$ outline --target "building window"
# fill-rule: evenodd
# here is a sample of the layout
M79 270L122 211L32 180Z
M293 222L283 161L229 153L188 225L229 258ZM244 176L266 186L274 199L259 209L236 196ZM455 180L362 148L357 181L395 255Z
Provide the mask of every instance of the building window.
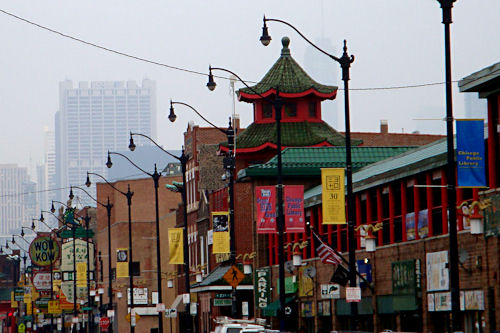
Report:
M313 101L314 102L309 102L308 107L309 117L312 118L317 118L317 103Z
M285 106L285 115L288 117L295 118L297 115L297 107L296 103L286 103Z
M262 118L264 119L268 118L272 118L273 115L272 106L270 103L263 103L262 106Z
M137 262L132 262L130 266L131 274L133 276L140 276L140 262L139 262L135 261Z

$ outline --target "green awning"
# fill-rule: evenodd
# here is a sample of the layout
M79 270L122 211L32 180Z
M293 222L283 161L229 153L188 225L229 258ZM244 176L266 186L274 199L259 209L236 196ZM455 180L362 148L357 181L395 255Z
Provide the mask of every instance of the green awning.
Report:
M418 310L419 306L417 298L413 295L409 295L411 296L393 296L393 307L395 311L413 311Z
M393 302L393 296L391 295L380 295L382 296L377 296L377 313L380 314L390 314L394 313Z
M280 307L280 300L278 299L270 304L266 307L262 309L262 315L265 316L272 317L276 317L277 315L277 313ZM289 304L291 302L296 298L294 297L287 297L285 300L285 304Z
M357 303L358 309L358 314L361 315L368 315L373 314L372 299L371 297L365 297L361 299L361 302ZM335 304L336 304L336 314L340 316L344 316L351 315L351 303L349 303L342 299L338 299Z

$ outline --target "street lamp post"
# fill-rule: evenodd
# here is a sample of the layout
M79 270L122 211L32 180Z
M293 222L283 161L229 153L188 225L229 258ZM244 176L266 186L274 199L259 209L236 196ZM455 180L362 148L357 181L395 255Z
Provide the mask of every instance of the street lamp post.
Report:
M248 88L256 94L269 102L274 106L275 112L276 131L277 137L276 141L277 151L277 216L278 241L279 283L279 294L280 308L279 312L280 324L280 331L284 331L285 327L285 307L286 303L285 292L284 247L284 228L283 195L282 159L281 152L282 148L281 141L281 110L284 103L279 94L278 86L276 90L276 97L271 99L262 95L253 89L243 80L239 76L233 72L224 68L210 66L207 87L211 91L215 89L216 85L213 79L212 70L219 70L229 73L233 75Z
M145 134L137 133L130 132L130 137L129 150L134 151L136 147L133 138L134 135L143 137L147 139L166 154L178 160L181 164L182 173L183 181L182 193L184 229L183 238L184 268L185 274L186 294L190 294L189 262L188 233L187 208L186 183L186 166L189 156L185 154L184 147L182 150L181 156L177 156L172 154L166 150L157 143L151 138ZM188 319L187 323L188 327L186 329L187 333L192 333L192 321ZM186 306L187 318L189 318L190 301ZM159 239L159 233L158 236ZM161 275L160 278L161 281Z
M107 198L107 203L103 203L99 201L95 198L88 192L85 189L78 186L72 186L72 187L80 190L87 194L90 198L102 207L106 208L107 212L108 241L108 285L109 283L108 290L108 310L113 310L113 305L112 301L113 297L112 288L112 276L111 253L111 211L113 206L114 205L110 203L109 196ZM88 174L85 185L89 188L91 185ZM113 325L108 326L108 332L113 333ZM87 232L88 235L88 229Z
M232 265L234 265L236 260L236 249L235 230L236 222L235 224L234 203L234 181L235 159L234 143L235 131L230 117L228 128L225 130L215 125L208 120L193 107L191 105L181 102L170 100L170 110L169 119L172 123L175 121L176 117L173 106L174 104L183 105L191 109L206 122L227 136L228 144L228 156L224 160L224 169L229 172L229 214L230 226L229 230L230 236L230 260ZM232 287L232 303L231 314L234 319L237 315L237 311L236 288Z
M133 307L134 307L133 286L133 282L132 261L133 257L132 246L132 230L131 211L132 199L134 192L131 192L130 188L130 184L128 184L128 189L126 193L118 189L105 178L99 174L91 172L87 172L87 178L85 183L88 188L91 184L90 180L89 175L94 175L100 178L106 182L111 188L121 194L127 198L128 214L128 226L129 264L129 278L130 300L130 332L133 333L135 332L135 315ZM110 233L109 222L109 218L108 220L108 237L110 237ZM108 259L110 261L111 259L111 255ZM108 199L108 205L109 203L109 197ZM108 251L110 248L108 245Z
M157 272L157 279L158 301L160 303L162 303L162 299L161 266L161 257L160 234L159 209L158 191L159 185L159 180L162 174L158 173L156 163L155 165L153 173L148 172L143 169L136 164L126 156L120 153L108 151L107 167L111 169L112 165L110 155L112 154L120 156L124 158L137 169L149 176L153 179L155 194L155 212L156 238ZM163 333L163 319L162 312L158 312L158 320L159 332Z
M351 64L354 60L354 56L347 53L347 43L344 39L343 53L340 58L328 53L320 48L303 35L299 30L289 23L285 21L277 19L268 19L264 15L262 33L260 40L264 46L269 45L271 38L268 33L266 22L278 22L286 25L290 27L295 31L307 42L316 49L338 63L339 63L342 69L342 79L344 82L344 101L345 123L346 168L347 192L347 219L349 251L349 284L352 288L356 286L356 272L355 259L356 243L354 231L356 218L355 215L356 214L352 183L352 167L351 144L350 121L349 98L349 91L350 69ZM358 310L356 302L351 302L351 329L354 329L356 325Z
M455 183L456 181L454 140L453 135L453 116L452 93L451 56L450 27L452 21L452 11L454 0L438 0L442 9L442 22L444 26L445 52L445 72L446 106L447 144L447 203L449 215L449 275L451 295L451 332L458 331L460 326L460 301L459 280L458 257L458 250L456 212L456 188Z

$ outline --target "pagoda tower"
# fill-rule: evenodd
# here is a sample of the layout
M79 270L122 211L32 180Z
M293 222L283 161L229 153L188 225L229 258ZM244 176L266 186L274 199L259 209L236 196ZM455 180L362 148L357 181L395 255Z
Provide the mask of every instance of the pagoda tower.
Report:
M276 131L275 110L270 100L275 99L277 92L284 103L281 112L281 135L282 149L289 147L304 147L341 146L345 145L345 137L322 120L321 102L326 99L334 100L337 94L337 87L321 84L313 80L292 57L289 47L290 39L283 36L281 54L279 58L259 83L249 88L243 88L238 91L239 100L248 103L253 103L254 122L247 127L243 132L238 134L236 140L237 170L253 164L265 162L276 155ZM223 152L227 150L226 144L222 144L220 148ZM362 142L353 140L352 145L357 145Z

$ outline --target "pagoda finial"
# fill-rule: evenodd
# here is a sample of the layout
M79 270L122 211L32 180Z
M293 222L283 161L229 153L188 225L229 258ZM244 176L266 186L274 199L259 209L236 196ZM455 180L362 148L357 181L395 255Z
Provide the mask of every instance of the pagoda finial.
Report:
M290 50L288 46L289 46L290 40L289 38L285 36L285 37L282 38L281 42L283 47L281 51L281 56L289 56L291 55Z

